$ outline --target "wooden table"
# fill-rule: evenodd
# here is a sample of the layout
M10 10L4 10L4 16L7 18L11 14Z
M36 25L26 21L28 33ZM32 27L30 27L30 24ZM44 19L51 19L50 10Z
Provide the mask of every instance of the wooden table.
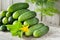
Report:
M21 38L15 37L14 37L10 34L12 33L6 32L0 32L0 40L60 40L60 27L55 26L57 27L49 26L50 28L49 32L45 35L40 38L38 38L28 37L30 38L26 37Z

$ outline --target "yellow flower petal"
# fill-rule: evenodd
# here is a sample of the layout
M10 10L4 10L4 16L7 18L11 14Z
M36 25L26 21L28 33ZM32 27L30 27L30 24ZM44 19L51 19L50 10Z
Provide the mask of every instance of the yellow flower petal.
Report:
M22 25L24 26L20 29L24 32L26 32L30 29L28 27L30 26Z

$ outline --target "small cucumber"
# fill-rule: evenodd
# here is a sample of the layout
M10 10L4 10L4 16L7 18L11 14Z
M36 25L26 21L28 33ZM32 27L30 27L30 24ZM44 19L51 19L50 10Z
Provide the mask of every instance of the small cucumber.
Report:
M32 11L29 11L24 13L18 17L18 21L21 21L19 22L27 20L36 16L36 13Z
M12 16L12 13L11 12L7 12L6 15L6 17L8 17Z
M14 20L11 15L8 19L8 23L11 24L12 24Z
M13 23L14 26L18 21L16 19Z
M14 19L18 19L19 16L24 13L30 10L26 9L21 9L23 10L19 10L13 13L13 17Z
M45 26L41 27L41 28L34 31L33 34L34 37L40 37L44 35L49 31L49 27L48 26Z
M8 31L6 26L4 25L3 25L0 27L1 31L5 31L3 32Z
M0 27L2 25L2 21L3 17L1 15L0 17Z
M24 21L24 25L28 25L31 26L36 24L40 21L36 18L31 18L31 19Z
M0 16L5 17L7 12L8 11L1 11Z
M26 37L27 36L29 36L33 35L33 32L38 29L44 26L44 24L40 23L38 24L37 24L33 26L31 26L27 32L25 32Z
M2 20L3 25L4 24L7 24L8 22L8 18L6 17L5 16Z

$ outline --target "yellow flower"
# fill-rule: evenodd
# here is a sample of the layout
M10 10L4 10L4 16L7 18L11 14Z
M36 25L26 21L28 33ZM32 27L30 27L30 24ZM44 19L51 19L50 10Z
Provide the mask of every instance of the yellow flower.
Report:
M30 29L28 28L29 26L28 25L22 25L24 26L20 29L24 32L26 32Z

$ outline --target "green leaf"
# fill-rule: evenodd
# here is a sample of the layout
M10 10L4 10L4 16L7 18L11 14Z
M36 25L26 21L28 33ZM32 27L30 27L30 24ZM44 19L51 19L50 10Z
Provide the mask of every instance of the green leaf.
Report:
M23 36L23 31L19 30L17 33L17 34L21 39Z
M13 29L13 26L15 25L6 25L6 26L9 30Z
M22 23L18 22L14 25L6 25L8 29L9 29L13 36L16 36L17 35L17 31L19 31L22 26Z

